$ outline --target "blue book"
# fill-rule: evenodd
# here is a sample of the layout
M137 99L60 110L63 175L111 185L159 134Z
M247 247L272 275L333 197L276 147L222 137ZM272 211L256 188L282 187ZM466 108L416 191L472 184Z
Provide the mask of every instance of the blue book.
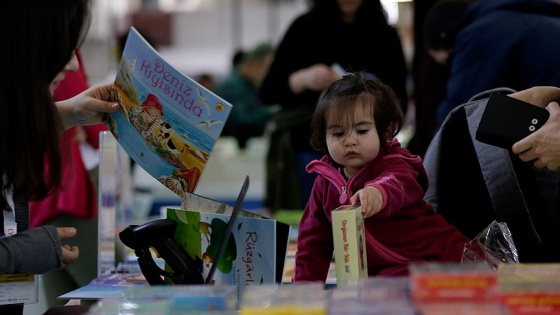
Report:
M122 109L107 116L105 123L124 149L138 165L180 197L184 192L194 192L212 150L231 111L232 105L175 68L166 62L152 46L132 27L129 32L117 73L113 86Z

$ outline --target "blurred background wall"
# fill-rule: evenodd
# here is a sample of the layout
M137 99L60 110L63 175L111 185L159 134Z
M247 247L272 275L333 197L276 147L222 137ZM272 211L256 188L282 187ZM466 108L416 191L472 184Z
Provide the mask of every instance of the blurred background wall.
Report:
M167 61L191 77L195 77L203 73L211 74L218 80L230 70L232 56L237 49L249 48L261 42L277 44L293 19L307 9L306 0L96 0L92 2L94 14L88 37L82 47L86 67L92 83L112 81L118 60L118 37L126 33L130 26L134 26L152 42ZM390 22L398 28L408 61L412 59L412 1L383 0Z

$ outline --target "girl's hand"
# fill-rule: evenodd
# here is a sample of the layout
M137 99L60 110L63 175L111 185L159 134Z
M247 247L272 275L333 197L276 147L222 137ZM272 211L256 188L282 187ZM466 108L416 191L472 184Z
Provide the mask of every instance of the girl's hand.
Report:
M350 199L351 205L356 205L358 201L361 206L362 214L365 219L379 212L383 204L383 198L381 192L376 188L371 186L358 190Z
M90 88L74 97L64 101L56 102L62 124L65 129L73 126L94 124L102 122L105 113L111 113L119 110L119 105L117 102L116 94L113 89L112 82L108 84L101 84Z

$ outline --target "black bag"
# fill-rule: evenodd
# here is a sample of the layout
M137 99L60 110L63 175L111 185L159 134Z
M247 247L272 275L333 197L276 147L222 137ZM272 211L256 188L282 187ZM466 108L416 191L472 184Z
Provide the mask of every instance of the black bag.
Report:
M558 192L560 185L560 173L534 168L531 163L524 163L509 150L486 144L474 139L490 93L497 90L492 90L467 103L455 108L448 116L440 129L434 137L425 155L424 163L430 182L425 198L429 204L468 237L473 238L493 220L507 223L518 251L520 262L535 262L539 261L560 262L560 229L558 205ZM500 91L508 94L511 90Z

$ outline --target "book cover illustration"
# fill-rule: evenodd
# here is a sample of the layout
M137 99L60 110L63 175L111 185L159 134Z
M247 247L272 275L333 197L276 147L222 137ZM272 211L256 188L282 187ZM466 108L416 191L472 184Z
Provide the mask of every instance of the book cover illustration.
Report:
M288 248L289 239L292 229L290 225L275 219L271 219L256 213L241 209L236 220L240 220L240 217L246 218L259 219L254 221L256 225L262 224L264 228L258 228L259 231L263 231L267 234L266 239L271 239L275 240L275 245L270 245L275 247L276 268L275 273L276 278L275 282L281 283L285 269L285 265ZM234 207L230 205L201 196L195 194L183 193L180 208L196 212L204 212L216 214L220 214L228 218L232 214ZM274 225L274 229L270 228Z
M336 278L338 284L346 283L347 280L351 280L368 277L364 219L363 219L360 206L343 205L335 209L332 213L332 223Z
M211 152L223 128L232 106L227 102L168 64L148 42L132 27L129 32L114 84L121 110L107 116L106 123L112 133L132 159L151 175L171 190L180 196L185 192L193 193Z
M200 271L206 280L212 264L218 264L211 284L234 284L238 286L239 290L248 285L268 283L274 283L276 274L276 222L272 220L238 216L231 235L229 237L226 249L219 262L213 259L218 251L225 234L230 215L170 208L167 212L167 218L176 221L178 225L175 234L175 239L191 258L199 263Z

